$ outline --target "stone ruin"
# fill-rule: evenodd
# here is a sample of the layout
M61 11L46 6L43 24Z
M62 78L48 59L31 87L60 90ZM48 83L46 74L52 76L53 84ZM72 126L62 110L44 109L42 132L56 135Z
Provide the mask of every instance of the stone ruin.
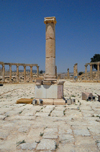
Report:
M45 67L45 73L44 78L43 80L37 79L36 85L35 88L35 98L38 99L36 98L47 99L61 99L63 96L63 85L64 81L57 81L57 67L55 65L55 30L56 18L54 17L46 17L45 19L44 17L44 22L46 25L46 50Z
M0 65L2 65L2 68L0 74L1 72L0 82L3 83L8 82L12 83L13 82L18 82L16 83L21 82L21 78L24 82L30 81L31 82L34 80L33 75L32 68L35 66L37 69L37 75L36 73L35 77L39 77L39 68L38 64L30 64L16 63L8 63L0 62ZM19 66L23 66L24 68L24 72L20 72L19 72ZM13 65L16 66L16 72L14 72L12 71L12 67ZM8 65L9 65L9 71L7 71L9 72L5 71L5 66ZM30 67L30 71L31 72L27 73L26 68L28 66ZM28 78L29 77L27 81L26 75L27 76L28 73ZM21 73L21 77L20 74L20 73ZM13 75L14 73L14 77Z
M77 64L74 64L73 68L74 68L73 72L74 70L73 75L73 77L72 78L70 77L69 68L67 70L67 75L66 79L72 79L79 81L90 82L100 82L100 62L93 62L89 63L86 63L85 66L85 74L84 71L82 75L78 75L77 65L79 64L75 63ZM93 71L92 68L93 65L97 65L97 71ZM90 70L88 73L87 68L88 64L90 66Z

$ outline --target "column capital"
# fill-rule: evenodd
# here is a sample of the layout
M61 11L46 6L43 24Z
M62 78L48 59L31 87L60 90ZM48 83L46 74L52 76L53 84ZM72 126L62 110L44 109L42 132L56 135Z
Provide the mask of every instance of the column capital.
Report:
M26 65L23 65L24 68L26 68Z
M9 64L9 67L13 66L11 65L13 64Z
M19 67L19 65L16 65L16 67Z
M5 67L4 63L3 65L2 63L2 67Z
M55 17L46 17L45 16L44 21L45 24L52 23L56 24L57 22Z

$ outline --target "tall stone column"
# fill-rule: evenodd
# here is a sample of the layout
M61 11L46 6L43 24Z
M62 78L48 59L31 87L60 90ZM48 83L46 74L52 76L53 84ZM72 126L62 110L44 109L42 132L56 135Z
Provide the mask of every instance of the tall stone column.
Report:
M2 82L5 82L5 65L3 63L2 68Z
M73 78L75 75L75 64L73 67Z
M57 66L55 66L55 74L57 80Z
M99 69L100 71L99 67L100 63L99 64L98 62L97 67L98 73L97 71L98 75L98 81L99 79Z
M24 82L26 82L26 65L24 65Z
M78 76L77 64L76 62L75 67L75 76Z
M37 77L39 77L39 66L37 66Z
M30 66L30 81L32 82L33 75L32 70L32 66Z
M19 82L19 65L16 65L17 70L16 74L17 78L17 82Z
M45 72L44 81L54 81L56 80L55 69L55 30L56 18L54 17L46 17L45 19L44 17L44 22L46 25L46 55L45 68Z
M90 64L90 78L92 81L92 64Z
M69 67L67 70L67 77L69 80Z
M87 79L87 65L85 65L85 79Z
M12 66L10 63L9 67L10 77L10 81L11 83L12 73L12 68L11 70Z

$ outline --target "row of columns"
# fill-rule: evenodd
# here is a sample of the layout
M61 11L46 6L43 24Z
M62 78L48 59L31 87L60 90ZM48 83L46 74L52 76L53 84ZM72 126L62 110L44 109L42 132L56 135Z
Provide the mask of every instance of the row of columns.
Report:
M1 64L2 66L2 82L5 82L5 64ZM14 64L8 64L9 66L9 79L11 83L12 75L12 65ZM22 66L20 65L16 65L16 74L17 82L19 82L19 66ZM26 82L26 67L27 65L22 65L24 68L24 82ZM30 66L30 78L32 82L33 75L32 70L33 66ZM39 77L39 66L35 66L37 67L37 77ZM30 65L28 65L28 66L29 66Z
M78 74L77 68L77 64L78 63L74 64L74 78L76 76L77 78Z
M93 77L93 73L92 68L93 64L96 64L97 66L97 70L98 80L100 76L99 77L100 73L100 62L96 63L98 62L93 62L95 63L89 63L85 64L85 79L87 79L87 66L90 65L90 78L92 81Z
M74 64L73 69L74 67L73 77L78 76L77 64L78 63ZM69 79L70 78L69 69L68 67L67 72L67 78Z

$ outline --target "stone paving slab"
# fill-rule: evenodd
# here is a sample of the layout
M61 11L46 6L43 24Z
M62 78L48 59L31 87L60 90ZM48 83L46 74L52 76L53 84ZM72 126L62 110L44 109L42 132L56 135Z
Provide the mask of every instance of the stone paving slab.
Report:
M38 144L37 149L38 150L55 150L56 148L56 142L54 140L46 139L42 139L40 143Z
M76 103L72 105L46 105L40 106L38 105L16 104L17 100L23 97L34 98L34 84L16 84L18 85L8 84L4 85L0 90L2 94L0 97L0 152L39 152L72 152L70 151L77 152L100 152L100 102L97 101L97 95L94 93L99 93L100 84L96 83L95 84L87 83L86 84L82 83L73 83L66 81L64 85L64 94L65 98L74 98L76 101ZM81 93L86 92L85 88L96 96L96 100L92 102L88 102L81 99ZM76 97L70 97L74 95ZM18 147L17 143L20 143Z

